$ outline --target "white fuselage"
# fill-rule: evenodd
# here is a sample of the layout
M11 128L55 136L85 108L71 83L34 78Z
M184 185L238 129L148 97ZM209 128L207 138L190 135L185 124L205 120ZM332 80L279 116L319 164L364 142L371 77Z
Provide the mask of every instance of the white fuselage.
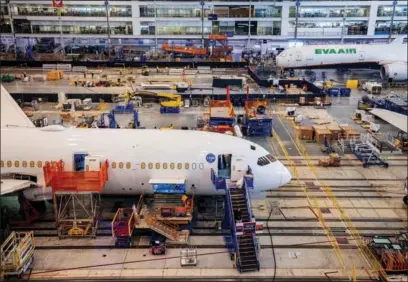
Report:
M268 154L266 150L257 144L236 137L214 133L194 131L167 130L101 129L62 128L61 126L52 126L44 129L11 127L1 129L1 174L18 173L37 176L38 188L31 189L26 196L31 200L38 200L50 197L50 189L44 186L43 164L47 161L64 161L64 170L73 170L74 162L74 154L83 153L109 161L108 181L103 189L102 194L131 195L143 193L153 193L152 185L148 183L152 179L171 179L180 178L186 181L187 193L209 195L218 193L211 181L211 167L218 173L217 162L217 156L224 154L232 154L231 164L232 174L237 173L234 169L245 165L250 167L254 176L255 191L262 191L276 188L290 181L290 173L278 160L263 166L257 164L258 159ZM206 157L212 153L216 158L212 162ZM119 168L119 163L123 163L123 168ZM24 161L27 167L22 167ZM194 184L194 191L190 190Z
M352 44L340 45L312 45L289 49L282 52L277 58L277 66L285 68L303 68L321 66L335 66L345 64L374 64L400 62L407 62L407 45L397 43L395 44L383 44L361 45Z

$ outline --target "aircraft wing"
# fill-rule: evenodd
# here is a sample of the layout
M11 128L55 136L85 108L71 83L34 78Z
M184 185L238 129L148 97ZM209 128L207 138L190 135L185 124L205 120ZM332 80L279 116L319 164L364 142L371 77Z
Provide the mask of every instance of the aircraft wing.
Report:
M406 133L408 132L407 126L408 122L408 118L406 115L383 109L375 108L370 111L370 113L389 123L400 130Z
M28 180L7 179L1 179L0 193L0 197L1 196L12 193L29 188L36 185L36 183Z

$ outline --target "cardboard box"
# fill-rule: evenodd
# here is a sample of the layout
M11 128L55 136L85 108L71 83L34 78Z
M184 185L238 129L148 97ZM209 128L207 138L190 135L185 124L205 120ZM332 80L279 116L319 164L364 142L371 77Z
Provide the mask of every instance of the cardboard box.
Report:
M360 133L357 131L352 129L352 130L347 131L346 130L345 135L348 139L352 138L356 138L360 137Z
M298 126L296 130L299 138L305 140L313 140L313 127L311 126Z
M315 135L314 133L315 141L320 144L324 144L325 137L327 137L329 142L330 143L332 139L332 134L330 130L326 129L317 129L319 130L315 130Z
M341 132L341 128L337 125L329 125L328 124L327 129L331 131L332 135L332 139L335 140L337 140L339 135Z

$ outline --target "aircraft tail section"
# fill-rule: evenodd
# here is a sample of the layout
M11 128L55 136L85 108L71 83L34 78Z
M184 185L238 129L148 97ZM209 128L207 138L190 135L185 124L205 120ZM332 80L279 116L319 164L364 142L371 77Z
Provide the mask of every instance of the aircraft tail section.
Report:
M11 96L9 92L1 85L1 124L1 128L13 126L22 127L35 127L31 120L27 116Z

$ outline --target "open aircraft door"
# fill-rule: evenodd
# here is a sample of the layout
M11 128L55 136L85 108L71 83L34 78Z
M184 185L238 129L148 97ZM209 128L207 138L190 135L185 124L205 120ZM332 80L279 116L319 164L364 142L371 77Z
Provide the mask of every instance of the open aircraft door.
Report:
M244 160L242 158L238 157L232 156L231 165L231 181L237 181L243 177L246 173L248 169L248 167Z

